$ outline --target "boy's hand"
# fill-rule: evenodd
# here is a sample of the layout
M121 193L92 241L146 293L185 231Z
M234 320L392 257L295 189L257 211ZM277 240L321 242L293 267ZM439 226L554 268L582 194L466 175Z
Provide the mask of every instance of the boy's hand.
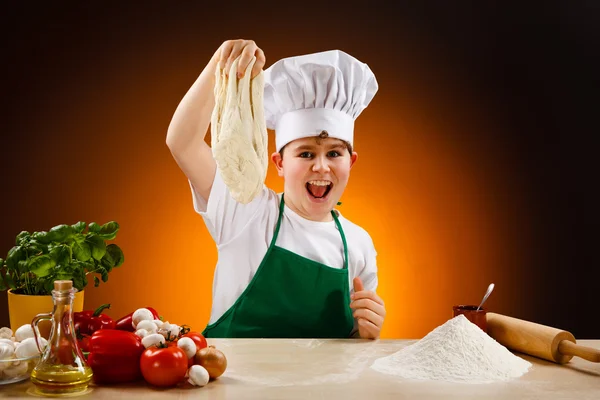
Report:
M213 56L212 61L217 63L218 67L225 70L225 74L228 75L230 69L235 59L241 55L237 70L238 76L238 80L242 78L246 69L255 55L256 61L251 72L251 79L255 78L260 72L265 64L266 60L263 50L258 47L254 41L239 39L237 40L227 40L219 47Z
M386 313L384 302L374 291L366 291L359 277L353 279L354 290L354 294L351 295L351 300L350 307L354 310L353 315L357 320L359 334L361 338L375 339L379 338L380 333Z

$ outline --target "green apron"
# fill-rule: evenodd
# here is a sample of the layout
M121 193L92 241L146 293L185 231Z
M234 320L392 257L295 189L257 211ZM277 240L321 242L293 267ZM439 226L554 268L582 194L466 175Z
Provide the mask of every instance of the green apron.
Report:
M203 332L204 336L210 338L348 338L353 328L353 318L350 306L348 270L348 253L346 240L340 223L334 211L332 215L341 235L344 249L344 264L343 269L332 268L275 245L283 216L284 202L282 195L276 229L269 247L253 278L245 290L231 307L214 323L207 326Z

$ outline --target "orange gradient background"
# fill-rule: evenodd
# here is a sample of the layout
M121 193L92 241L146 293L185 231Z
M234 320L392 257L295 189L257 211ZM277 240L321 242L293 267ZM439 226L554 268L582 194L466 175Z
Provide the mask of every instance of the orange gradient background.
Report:
M139 19L133 10L119 14L82 8L51 23L39 16L8 49L15 59L7 93L12 97L3 145L2 176L3 199L0 256L4 257L20 230L46 230L61 223L117 221L122 226L115 241L124 251L126 263L111 273L108 282L86 288L85 308L94 308L104 303L112 303L107 313L115 319L140 307L153 306L167 320L202 330L209 319L216 248L200 217L194 212L188 183L171 156L165 142L168 125L178 103L223 40L242 37L255 39L267 55L267 66L282 57L338 48L369 64L379 81L380 91L355 124L355 148L359 155L339 209L347 218L369 231L378 252L379 294L385 301L388 313L382 338L420 338L451 317L452 305L463 303L478 304L491 281L497 286L486 306L497 312L532 319L540 299L527 298L527 289L536 283L532 252L537 222L526 179L503 138L511 137L511 126L495 111L487 89L459 64L450 64L451 52L406 16L403 30L376 18L361 21L361 30L341 29L343 17L333 22L327 17L313 20L319 31L273 18L269 25L251 22L241 16L223 27L200 12L148 8ZM270 164L267 185L280 192L284 185ZM269 132L269 151L274 149L273 132ZM5 306L0 311L7 322Z

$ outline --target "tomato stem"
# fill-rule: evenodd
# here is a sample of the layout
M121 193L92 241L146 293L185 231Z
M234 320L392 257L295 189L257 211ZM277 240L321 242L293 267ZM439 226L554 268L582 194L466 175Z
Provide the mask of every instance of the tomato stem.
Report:
M184 324L180 326L180 335L182 335L186 334L191 331L191 327L188 325Z

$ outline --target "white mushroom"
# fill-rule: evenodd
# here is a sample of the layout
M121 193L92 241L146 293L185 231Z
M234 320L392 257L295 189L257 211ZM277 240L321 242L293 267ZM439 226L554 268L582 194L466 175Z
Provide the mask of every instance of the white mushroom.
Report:
M177 343L177 346L183 350L186 354L187 358L190 359L194 357L198 348L192 339L188 337L184 337L180 339L179 339Z
M178 337L180 332L180 328L177 324L164 323L160 329L159 328L158 333L162 334L165 338L173 339Z
M15 349L13 348L15 347L10 344L4 343L0 343L0 360L5 360L11 358L15 353Z
M149 333L156 333L158 329L157 325L151 320L142 320L137 324L136 329L138 330L143 329L147 331Z
M142 343L146 349L147 348L156 345L160 343L164 344L165 342L165 337L161 335L156 333L154 334L150 334L142 338Z
M14 342L9 339L2 338L1 340L0 338L0 344L4 343L5 344L10 345L14 350L15 346L15 342Z
M2 374L4 369L8 368L11 364L11 363L4 361L5 362L0 362L0 380L2 376Z
M5 375L10 378L14 378L24 374L27 372L28 368L28 363L26 362L22 362L15 365L14 363L8 368L7 368L3 371L4 375Z
M32 328L30 324L25 324L18 328L15 333L15 340L19 342L21 342L28 338L32 338L34 337L34 333Z
M154 316L151 311L145 308L140 308L135 311L132 316L132 324L133 328L137 328L137 324L143 320L148 320L152 321L154 320Z
M21 342L21 345L15 350L15 354L17 358L25 358L40 354L39 350L34 338L27 338ZM44 349L47 344L46 339L40 338L38 342L40 349Z
M146 337L149 333L147 330L143 329L138 329L135 333L138 337L142 338Z
M158 328L160 329L163 325L165 322L159 319L157 319L153 320L153 321L157 327Z
M200 365L192 365L189 369L187 374L188 376L188 382L193 385L202 387L208 384L210 378L208 372L205 368Z
M0 338L9 339L13 336L13 333L11 329L7 327L4 327L0 328Z

